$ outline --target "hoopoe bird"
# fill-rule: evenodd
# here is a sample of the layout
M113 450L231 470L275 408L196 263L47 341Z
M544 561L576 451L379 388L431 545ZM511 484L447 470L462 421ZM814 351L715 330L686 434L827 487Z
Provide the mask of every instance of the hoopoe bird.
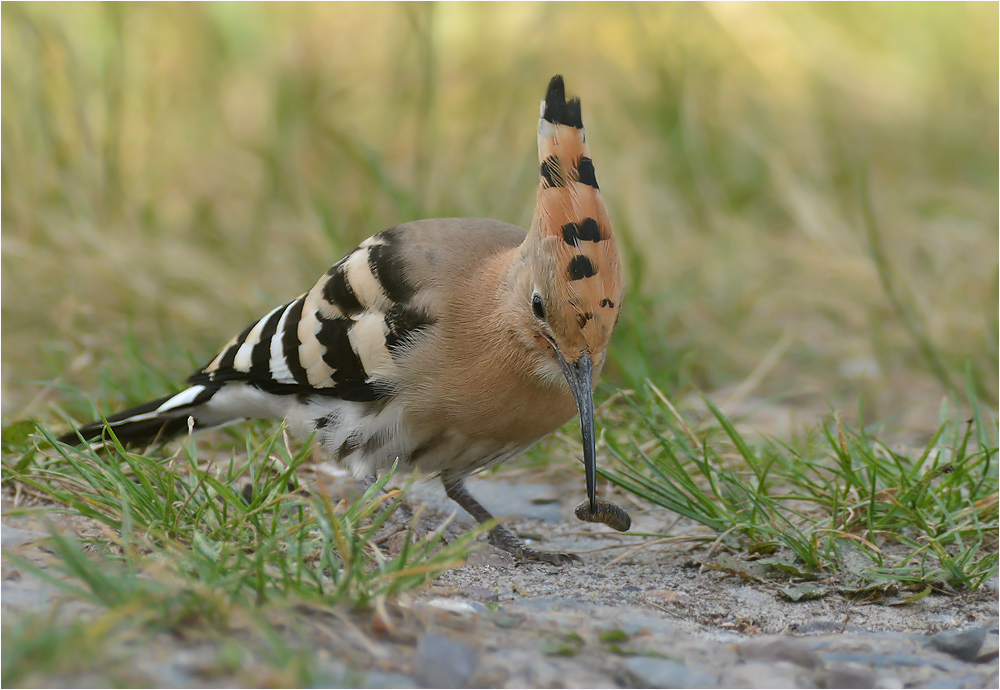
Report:
M566 100L562 76L556 75L549 84L537 125L540 174L535 214L529 232L499 221L479 219L440 219L409 222L373 235L335 264L308 292L266 314L228 342L212 361L188 378L186 389L81 427L59 439L66 444L99 441L109 430L125 445L149 445L186 431L226 425L252 418L284 419L293 435L314 438L328 454L358 475L371 477L395 464L440 476L447 495L481 523L494 518L463 486L469 474L505 462L578 414L581 427L588 497L592 514L597 506L593 392L622 306L623 278L615 240L590 157L578 98ZM521 559L563 564L580 559L572 555L535 551L525 546L501 524L490 531L489 542Z

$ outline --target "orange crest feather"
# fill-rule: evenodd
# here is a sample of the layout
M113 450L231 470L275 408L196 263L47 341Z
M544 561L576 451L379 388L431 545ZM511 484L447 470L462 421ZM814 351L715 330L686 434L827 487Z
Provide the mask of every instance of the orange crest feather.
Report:
M622 270L609 217L599 190L583 127L579 98L566 101L563 80L558 75L551 80L546 97L542 103L538 134L538 145L541 176L532 228L547 259L555 264L552 282L555 300L567 308L554 325L581 350L604 351L620 311L622 290Z

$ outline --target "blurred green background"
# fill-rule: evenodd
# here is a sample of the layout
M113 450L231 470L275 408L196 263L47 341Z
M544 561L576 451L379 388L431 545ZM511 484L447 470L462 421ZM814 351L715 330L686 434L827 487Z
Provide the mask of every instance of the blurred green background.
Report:
M537 177L535 130L538 104L550 76L564 73L570 93L581 95L597 174L626 258L628 294L606 378L619 387L638 386L648 376L674 397L702 389L762 430L780 433L832 405L850 411L863 399L866 417L921 434L934 429L941 400L971 380L979 395L996 404L998 369L998 5L982 4L519 4L24 4L2 4L2 366L4 418L33 415L52 421L69 385L90 393L104 411L168 391L250 321L303 291L344 252L379 229L421 217L488 216L525 226L531 221Z

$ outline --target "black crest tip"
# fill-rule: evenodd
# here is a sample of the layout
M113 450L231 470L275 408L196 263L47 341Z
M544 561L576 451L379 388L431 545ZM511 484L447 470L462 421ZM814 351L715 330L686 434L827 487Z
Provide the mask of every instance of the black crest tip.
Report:
M555 75L550 81L545 99L545 107L542 117L547 121L553 124L560 124L582 129L582 121L580 99L574 97L567 102L565 96L565 87L562 75Z
M546 105L546 109L557 107L561 108L565 101L565 90L563 76L558 74L551 78L547 90L545 98Z

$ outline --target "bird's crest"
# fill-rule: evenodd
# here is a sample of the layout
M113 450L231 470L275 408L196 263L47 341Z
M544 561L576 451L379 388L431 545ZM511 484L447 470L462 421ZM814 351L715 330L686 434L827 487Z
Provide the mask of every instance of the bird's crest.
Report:
M541 108L538 130L540 180L531 232L537 244L537 252L553 265L552 279L553 299L559 306L556 322L553 326L568 335L578 330L583 339L574 337L581 349L604 349L619 314L622 291L622 270L610 221L599 189L582 122L580 99L574 98L567 101L562 76L556 75L551 80Z

